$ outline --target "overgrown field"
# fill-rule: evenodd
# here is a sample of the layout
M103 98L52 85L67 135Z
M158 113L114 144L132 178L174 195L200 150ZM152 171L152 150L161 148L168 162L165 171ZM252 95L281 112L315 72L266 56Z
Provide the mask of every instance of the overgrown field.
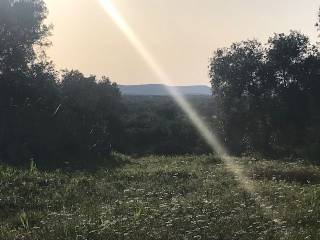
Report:
M102 169L94 173L86 172L65 173L57 171L48 173L38 171L34 166L29 170L18 170L8 167L0 166L0 240L20 239L48 239L52 240L63 239L104 239L254 239L286 239L290 240L313 239L320 239L320 168L303 162L258 161L245 159L236 159L244 168L247 175L256 183L257 194L247 193L233 175L226 170L220 160L213 156L150 157L135 159L123 156L118 156L127 161L122 167L111 169ZM258 193L267 205L255 201ZM271 211L277 212L277 220L267 213Z

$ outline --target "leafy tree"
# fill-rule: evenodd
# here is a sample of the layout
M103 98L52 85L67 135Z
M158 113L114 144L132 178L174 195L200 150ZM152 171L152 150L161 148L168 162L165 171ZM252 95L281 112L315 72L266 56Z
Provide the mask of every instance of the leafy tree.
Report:
M62 153L61 158L67 158L69 162L72 166L86 167L94 165L94 160L100 160L109 155L112 149L113 139L116 135L120 135L120 131L116 132L121 123L119 120L119 114L121 114L121 96L116 84L112 84L109 79L105 78L99 81L94 76L86 77L81 73L77 71L65 71L60 82L61 96L62 98L60 107L56 114L58 134L60 142L57 146L61 148L56 151Z
M43 23L47 16L47 10L43 0L1 0L0 5L0 67L2 75L11 72L21 72L25 73L28 72L37 59L37 53L34 48L40 48L51 44L47 41L47 37L50 33L50 26Z
M32 0L2 0L0 3L0 109L0 158L3 158L12 163L22 164L33 157L32 153L36 147L37 139L36 135L43 130L43 124L54 109L54 102L57 96L57 90L55 82L55 72L51 64L44 59L40 59L36 49L40 49L49 44L46 38L49 34L50 27L44 24L43 22L47 15L47 11L44 2L40 0L30 1Z
M302 135L306 134L306 128L309 124L316 111L313 106L311 110L311 99L316 97L315 91L318 89L318 79L317 72L319 68L319 62L317 58L318 51L316 47L311 45L309 39L300 33L296 32L292 32L288 35L278 34L269 39L269 45L267 51L267 59L266 66L268 70L268 80L272 87L273 98L278 102L272 112L273 128L278 131L277 138L283 143L293 146L305 145L304 139L307 139Z
M318 49L310 43L309 39L301 33L293 31L289 34L276 34L268 40L268 44L264 47L256 41L248 41L234 44L229 48L217 50L211 60L210 67L210 76L217 107L218 122L230 151L234 153L240 153L250 150L264 153L277 152L283 152L307 146L310 141L308 129L315 129L320 104L318 99L319 83L319 68Z
M115 139L120 136L121 122L118 117L121 112L121 97L117 86L105 78L98 81L94 76L86 77L78 71L65 71L60 82L51 63L47 60L44 50L50 44L47 39L50 33L50 26L43 24L48 12L43 0L1 0L0 5L0 159L7 163L21 166L30 164L33 160L38 166L46 168L53 167L87 167L97 163L96 160L108 157Z
M261 75L263 60L263 52L261 44L255 41L248 41L232 44L231 48L218 49L211 60L210 69L210 76L215 99L217 106L217 116L221 124L219 127L223 134L230 151L234 153L239 153L244 151L246 138L245 134L249 129L253 127L252 123L252 119L260 109L260 102L258 101L261 94L262 83Z

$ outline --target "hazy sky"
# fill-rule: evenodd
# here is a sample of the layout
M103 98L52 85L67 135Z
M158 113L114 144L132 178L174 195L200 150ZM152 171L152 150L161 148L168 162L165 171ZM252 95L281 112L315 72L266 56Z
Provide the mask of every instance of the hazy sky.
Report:
M265 42L273 33L287 32L291 29L299 30L311 37L312 41L316 41L317 32L315 26L317 11L320 4L319 0L187 0L113 0L113 2L158 62L168 74L176 85L204 84L209 85L208 72L208 59L216 48L229 46L232 42L255 38ZM54 25L54 29L52 39L53 45L49 50L49 55L59 69L77 69L86 74L104 75L121 84L158 83L155 76L118 28L101 7L97 0L45 0L49 9L49 17L48 21Z

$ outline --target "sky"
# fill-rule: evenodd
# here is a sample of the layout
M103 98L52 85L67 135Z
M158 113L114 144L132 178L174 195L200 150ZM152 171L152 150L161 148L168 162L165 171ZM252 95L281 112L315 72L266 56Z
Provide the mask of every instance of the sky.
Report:
M292 29L300 31L310 37L312 42L316 42L318 34L314 25L317 19L317 12L320 4L319 0L270 0L266 1L258 0L113 0L113 3L140 39L146 48L170 78L173 85L209 85L208 69L209 59L217 48L227 47L234 42L250 39L257 39L264 42L275 33L287 33ZM48 22L54 25L51 38L52 45L48 50L48 54L59 70L66 69L77 69L87 75L107 76L119 84L137 84L158 83L157 77L100 5L98 0L45 0L49 11Z

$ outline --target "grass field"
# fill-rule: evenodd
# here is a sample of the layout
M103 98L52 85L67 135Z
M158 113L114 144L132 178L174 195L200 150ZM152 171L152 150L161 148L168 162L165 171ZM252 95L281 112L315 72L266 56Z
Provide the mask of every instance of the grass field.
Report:
M61 239L181 239L297 239L320 239L320 168L303 162L258 161L245 159L237 159L238 163L243 166L248 177L253 180L258 190L256 194L245 192L234 176L225 169L219 158L212 156L149 157L134 159L124 156L117 156L126 162L122 167L111 169L102 169L96 172L78 172L70 173L58 172L40 172L34 166L29 170L18 170L4 166L0 167L0 240L20 239L48 239L52 240ZM260 204L255 200L258 194L268 205ZM277 214L277 219L272 218L268 211L272 211Z

